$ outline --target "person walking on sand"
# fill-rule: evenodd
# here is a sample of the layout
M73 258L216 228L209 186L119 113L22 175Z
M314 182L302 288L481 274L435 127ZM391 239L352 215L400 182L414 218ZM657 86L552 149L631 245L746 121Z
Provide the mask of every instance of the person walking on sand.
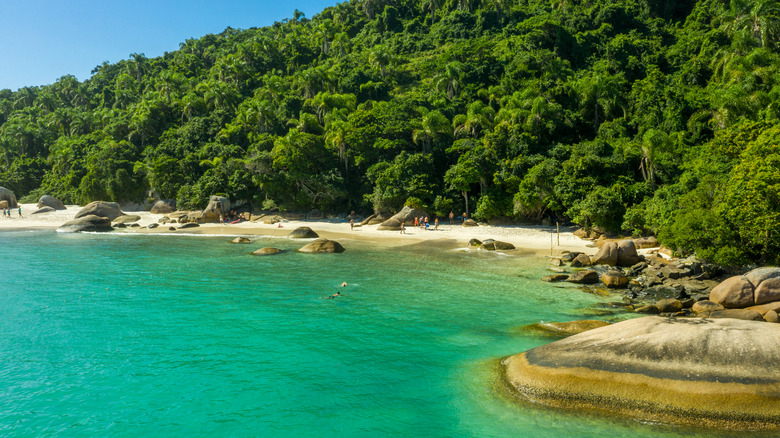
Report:
M414 227L418 227L418 217L414 217Z
M437 230L439 225L439 220L437 216L435 219L434 231L435 230Z
M449 216L449 220L450 224L453 224L454 216L454 215L453 211L450 211Z
M405 222L403 221L401 221L400 226L400 234L406 234L405 231Z
M350 228L352 232L354 229L354 219L350 219L349 224L350 222Z
M22 217L22 211L21 206L19 206L18 211L19 217Z

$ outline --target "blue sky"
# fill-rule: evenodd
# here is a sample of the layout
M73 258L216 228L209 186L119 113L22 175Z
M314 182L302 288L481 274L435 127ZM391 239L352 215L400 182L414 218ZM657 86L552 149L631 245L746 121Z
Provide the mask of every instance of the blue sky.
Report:
M58 0L0 0L0 89L51 84L63 75L72 74L82 81L89 78L91 70L104 61L115 62L129 57L130 53L143 53L148 57L160 56L166 51L175 51L184 40L222 31L227 27L239 28L262 27L292 16L295 9L302 10L308 18L344 0L292 0L288 1L246 0Z

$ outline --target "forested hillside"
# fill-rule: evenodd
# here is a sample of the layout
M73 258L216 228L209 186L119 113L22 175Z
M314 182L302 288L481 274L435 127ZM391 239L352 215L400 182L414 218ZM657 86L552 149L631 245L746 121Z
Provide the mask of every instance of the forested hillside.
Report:
M303 212L315 208L333 212L399 209L406 201L439 213L470 210L476 219L536 221L548 217L617 230L657 233L663 243L723 263L780 262L780 50L780 7L776 0L588 0L352 0L327 9L310 20L297 11L292 18L261 29L233 30L183 42L179 50L154 59L137 53L116 64L103 63L83 83L68 75L49 86L0 91L0 184L31 201L46 193L77 204L94 200L135 201L155 197L176 199L179 208L202 208L212 193L261 207Z

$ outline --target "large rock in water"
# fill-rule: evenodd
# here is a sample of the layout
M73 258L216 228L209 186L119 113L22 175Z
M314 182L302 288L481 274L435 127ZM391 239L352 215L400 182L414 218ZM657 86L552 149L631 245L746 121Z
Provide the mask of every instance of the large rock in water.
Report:
M314 231L308 227L298 227L290 233L287 237L289 238L304 239L317 238L320 236Z
M346 251L338 242L322 238L314 241L306 245L298 250L299 252L310 253L340 253Z
M114 220L120 216L124 216L125 214L120 208L118 203L114 202L95 201L88 204L79 211L75 216L76 219L91 215L108 218L110 220Z
M638 418L693 425L735 429L780 429L780 373L776 372L780 359L780 326L763 322L723 319L643 317L592 330L506 358L502 362L508 388L519 397L555 407L587 409L610 414L616 413Z
M201 223L205 222L219 222L220 217L230 212L230 200L221 196L211 196L207 206L198 217L192 221Z
M150 212L154 214L166 214L176 211L175 205L176 206L175 200L158 200L151 206Z
M414 217L426 217L429 215L423 210L415 209L405 205L402 210L397 213L387 220L381 223L377 229L378 230L386 230L395 231L400 230L400 226L401 222L404 222L406 226L414 225Z
M93 215L86 215L65 223L56 230L60 232L103 232L112 231L111 220L105 217L101 217Z
M7 204L7 208L18 208L17 200L15 194L10 190L0 186L0 201L6 201L8 205Z
M43 195L39 200L37 206L40 210L45 207L50 207L56 210L65 210L66 208L63 202L56 198L52 196L48 195Z

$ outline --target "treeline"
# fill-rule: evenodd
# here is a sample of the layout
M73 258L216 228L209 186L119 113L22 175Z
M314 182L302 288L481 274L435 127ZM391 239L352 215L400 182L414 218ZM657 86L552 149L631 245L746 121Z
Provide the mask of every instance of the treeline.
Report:
M780 263L780 152L780 52L780 8L775 0L590 0L352 0L327 9L310 20L297 10L292 18L265 28L226 31L183 42L179 50L154 59L137 53L115 64L103 63L83 83L68 75L49 86L0 91L0 183L30 202L47 193L68 202L85 203L94 200L136 201L154 197L176 199L179 208L202 208L213 193L261 207L297 211L397 210L407 202L440 214L468 209L476 219L538 221L545 217L637 233L655 232L666 245L725 264Z

